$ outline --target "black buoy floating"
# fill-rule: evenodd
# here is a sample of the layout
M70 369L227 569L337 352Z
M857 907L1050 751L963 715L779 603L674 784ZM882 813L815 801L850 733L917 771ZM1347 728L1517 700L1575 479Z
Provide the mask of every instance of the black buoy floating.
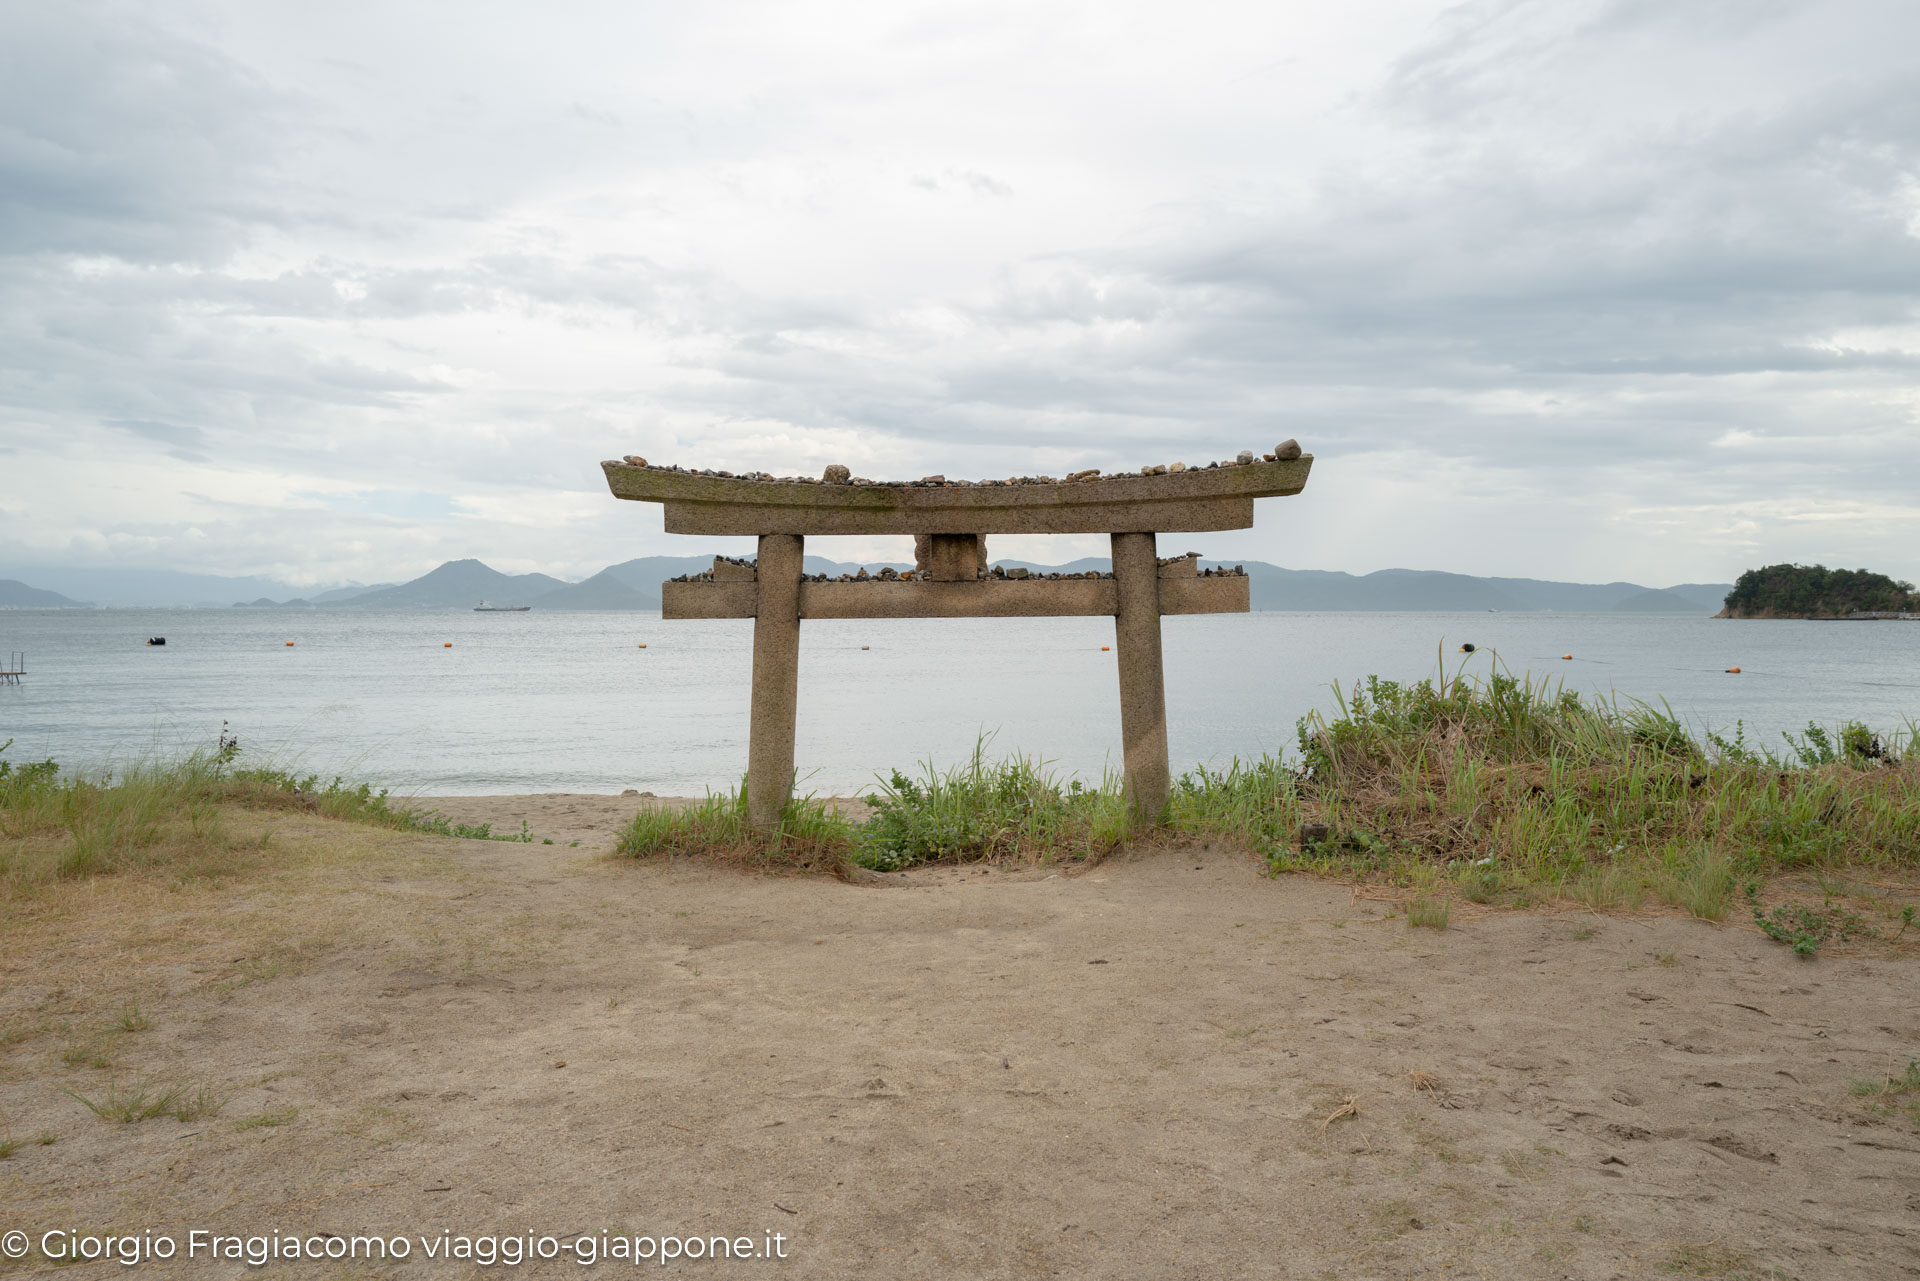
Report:
M147 640L146 644L150 646L164 646L167 642L164 636L151 637Z

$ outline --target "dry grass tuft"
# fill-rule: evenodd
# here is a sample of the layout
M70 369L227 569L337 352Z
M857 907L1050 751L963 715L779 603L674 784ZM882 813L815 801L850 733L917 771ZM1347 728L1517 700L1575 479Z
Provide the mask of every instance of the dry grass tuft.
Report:
M1332 1123L1345 1119L1357 1118L1359 1114L1357 1103L1357 1096L1348 1095L1342 1104L1320 1122L1320 1129L1324 1132Z
M1438 1077L1423 1070L1416 1070L1410 1074L1410 1079L1416 1094L1426 1093L1441 1107L1447 1109L1460 1109L1464 1103L1443 1087Z

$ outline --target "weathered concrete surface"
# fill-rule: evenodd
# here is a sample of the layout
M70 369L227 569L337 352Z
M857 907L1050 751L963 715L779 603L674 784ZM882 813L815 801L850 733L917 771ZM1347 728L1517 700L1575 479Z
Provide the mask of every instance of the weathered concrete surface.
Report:
M1164 532L1197 532L1251 527L1255 498L1295 495L1305 487L1313 456L1292 460L1195 469L1169 474L1012 485L891 485L807 484L710 476L611 462L602 465L611 491L618 498L663 503L666 532L712 535L805 534L902 534L1095 533L1145 526Z
M797 608L802 619L852 618L1114 616L1120 608L1116 580L990 580L967 582L800 582ZM758 613L755 582L663 582L663 619L754 618ZM1160 613L1195 614L1249 612L1250 580L1243 576L1160 578L1158 584Z
M1163 819L1170 796L1171 778L1165 707L1160 619L1162 588L1153 533L1112 533L1110 540L1117 600L1115 631L1120 694L1126 795L1137 819L1155 825ZM1246 580L1224 579L1167 580L1198 584Z
M756 593L751 706L749 731L748 820L763 831L776 828L793 784L800 628L798 596L805 540L793 534L769 534L759 537L759 583L719 583L712 586L742 588Z
M667 581L662 584L662 617L667 620L756 618L758 612L756 582L735 582Z
M1250 579L1243 575L1208 577L1160 577L1158 584L1159 613L1164 614L1206 614L1250 611Z

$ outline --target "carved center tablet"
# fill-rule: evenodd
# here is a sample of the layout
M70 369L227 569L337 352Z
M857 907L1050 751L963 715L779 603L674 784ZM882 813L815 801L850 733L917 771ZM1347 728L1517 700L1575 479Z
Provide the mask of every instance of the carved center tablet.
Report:
M916 534L915 539L916 573L934 581L972 581L985 575L988 565L984 536L972 534Z

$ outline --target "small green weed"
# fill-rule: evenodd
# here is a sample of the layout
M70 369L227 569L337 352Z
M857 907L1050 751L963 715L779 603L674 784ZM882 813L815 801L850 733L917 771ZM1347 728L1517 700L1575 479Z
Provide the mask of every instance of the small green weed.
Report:
M1790 947L1798 956L1812 958L1824 942L1870 933L1863 920L1855 913L1835 905L1830 896L1822 908L1814 909L1802 905L1782 904L1767 912L1760 906L1757 882L1748 882L1744 890L1755 921L1766 937Z
M1415 898L1407 904L1407 921L1410 928L1417 927L1445 931L1450 925L1450 902L1446 899Z
M105 1094L93 1099L69 1089L64 1092L75 1098L101 1119L116 1123L131 1124L167 1115L184 1122L219 1113L223 1103L210 1087L156 1082L136 1082L123 1087L117 1079L110 1079Z
M520 833L494 834L490 823L468 824L455 823L437 811L406 811L396 813L392 825L402 830L452 837L459 839L488 840L515 843L533 843L534 838L525 819Z

